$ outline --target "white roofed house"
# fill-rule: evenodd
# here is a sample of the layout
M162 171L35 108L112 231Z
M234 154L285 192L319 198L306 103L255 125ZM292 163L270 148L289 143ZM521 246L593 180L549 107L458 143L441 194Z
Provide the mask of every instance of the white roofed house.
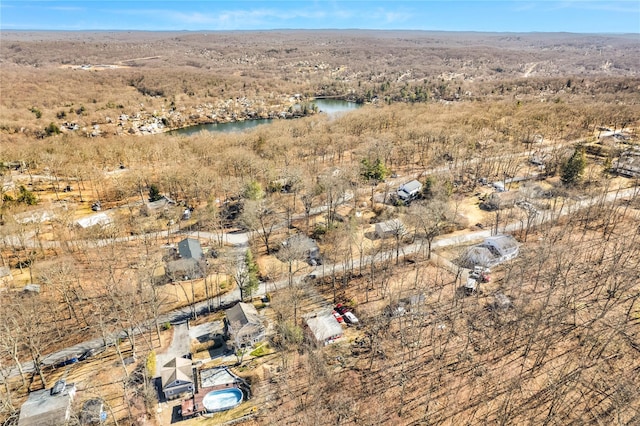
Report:
M193 369L191 360L183 358L174 358L166 364L163 367L161 371L162 391L166 399L168 400L179 397L180 395L193 393L194 389Z
M79 219L75 221L75 225L79 226L79 227L84 229L92 227L97 225L104 226L111 224L112 220L110 216L106 212L101 212Z
M333 316L331 312L323 312L306 319L306 327L310 336L317 345L327 345L342 337L343 332L342 327L335 317Z
M404 201L409 201L414 199L418 197L422 191L423 185L417 180L413 180L400 186L397 191L397 197Z
M462 260L466 267L482 266L487 267L491 267L515 258L519 252L519 246L516 240L511 235L495 235L497 236L487 237L482 243L468 248L464 254Z
M499 260L499 262L504 262L515 258L518 254L519 250L519 246L516 240L511 235L496 235L485 239L481 246L489 249Z

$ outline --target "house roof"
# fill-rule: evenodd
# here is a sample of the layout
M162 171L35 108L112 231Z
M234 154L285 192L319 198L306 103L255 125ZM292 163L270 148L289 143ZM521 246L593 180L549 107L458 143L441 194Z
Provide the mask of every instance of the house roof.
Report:
M417 180L413 180L404 184L399 187L398 191L403 191L407 193L408 194L418 191L422 189L422 183Z
M155 201L151 202L147 202L145 203L146 207L150 210L157 210L165 207L169 205L174 205L177 203L176 202L168 197L163 195L161 198Z
M36 211L31 211L20 213L14 215L15 221L22 224L31 223L42 223L54 219L55 215L51 212L46 210L40 210Z
M510 253L518 249L518 244L516 240L512 236L508 235L495 235L497 236L488 237L484 240L483 245L490 245L494 247L502 254Z
M472 246L465 252L463 262L468 266L477 265L486 266L486 267L495 265L497 263L497 259L495 255L488 248L479 246Z
M376 223L375 225L377 233L395 233L397 232L404 233L404 225L400 219L392 219L382 222Z
M76 220L74 223L82 228L88 228L97 225L104 225L111 224L112 220L105 212L101 212Z
M306 321L310 331L318 342L323 342L333 337L340 336L343 332L342 327L334 316L329 313L322 313L324 314L309 318Z
M18 422L18 426L58 426L66 423L68 416L70 405L76 390L75 384L69 383L60 393L52 395L50 389L46 389L35 391L30 393L26 402L22 405Z
M198 260L202 258L203 254L201 246L198 240L191 238L186 238L178 243L178 252L182 258L192 258Z
M256 309L252 304L248 304L243 302L238 302L237 304L230 308L225 311L227 321L231 324L240 323L241 328L248 324L262 325L262 320Z
M193 383L193 374L192 363L190 360L182 358L174 358L164 365L161 371L162 386L163 390L169 388L177 381L182 382L179 384L189 383Z

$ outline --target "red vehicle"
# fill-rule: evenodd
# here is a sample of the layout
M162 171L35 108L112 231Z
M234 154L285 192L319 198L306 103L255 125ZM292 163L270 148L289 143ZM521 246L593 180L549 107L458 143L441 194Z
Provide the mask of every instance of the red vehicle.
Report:
M336 311L340 314L344 316L345 312L349 312L349 309L345 306L344 306L340 303L339 302L336 306L335 311Z
M332 314L336 319L339 323L343 323L344 321L344 320L341 314L340 314L334 310L333 312L332 310Z

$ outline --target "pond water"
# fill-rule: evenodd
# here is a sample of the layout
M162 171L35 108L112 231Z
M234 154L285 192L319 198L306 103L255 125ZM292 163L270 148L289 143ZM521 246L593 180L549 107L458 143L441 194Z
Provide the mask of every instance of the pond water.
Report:
M168 134L188 136L196 134L204 130L211 132L241 132L262 125L271 123L274 119L259 119L257 120L248 120L224 123L215 123L195 125L172 131ZM321 112L334 116L360 108L362 105L357 103L334 99L314 99L311 103L315 104Z

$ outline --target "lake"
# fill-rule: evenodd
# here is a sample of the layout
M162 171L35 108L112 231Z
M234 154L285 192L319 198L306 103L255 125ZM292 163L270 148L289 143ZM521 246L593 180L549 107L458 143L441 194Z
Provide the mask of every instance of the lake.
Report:
M168 134L188 136L196 134L204 130L211 132L240 132L251 129L258 126L271 123L274 119L260 119L256 120L250 120L222 123L213 123L196 125L170 131ZM334 99L316 99L310 102L316 105L321 112L334 116L360 108L363 104Z

